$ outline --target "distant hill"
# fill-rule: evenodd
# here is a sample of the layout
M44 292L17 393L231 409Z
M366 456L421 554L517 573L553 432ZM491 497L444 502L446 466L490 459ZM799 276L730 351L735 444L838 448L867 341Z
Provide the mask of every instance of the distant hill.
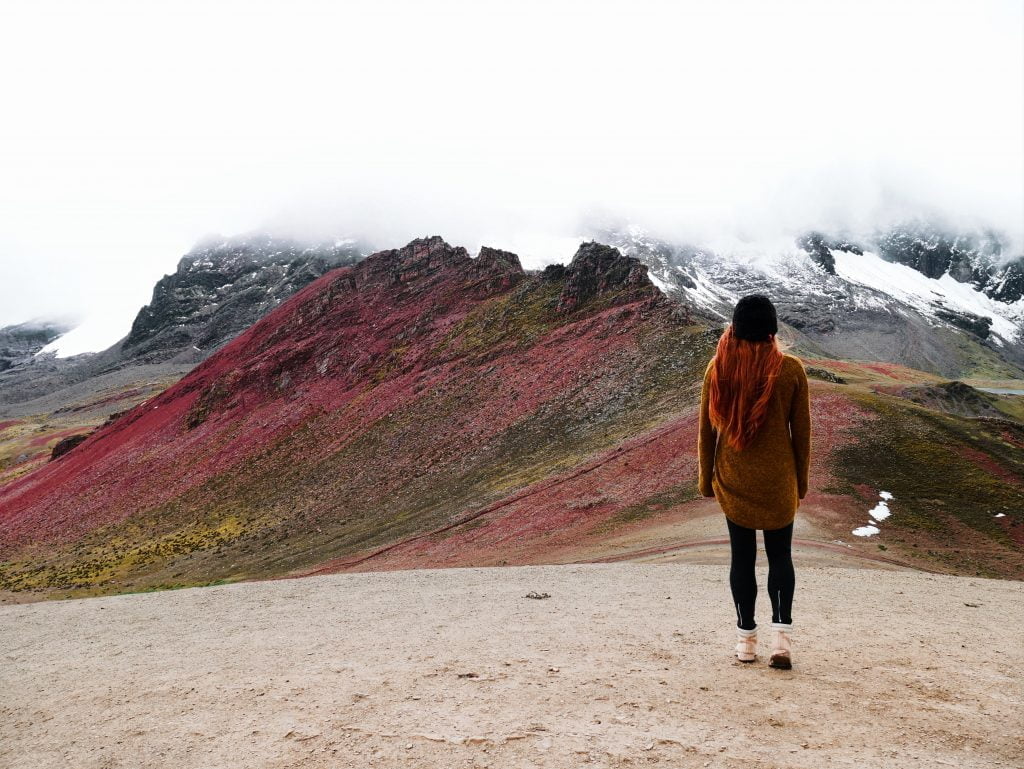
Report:
M790 328L802 352L810 356L881 361L908 366L945 377L1024 378L1024 255L1012 251L1007 239L994 232L954 232L938 225L914 222L857 239L818 232L807 233L788 246L752 247L717 250L657 238L635 227L599 229L594 236L645 262L655 283L673 297L708 317L727 320L738 297L755 292L768 294L779 308L780 320Z
M66 322L44 321L33 321L0 328L0 373L8 370L29 363L34 355L72 328L72 324Z
M4 339L15 333L28 337L24 326L0 330L0 406L33 400L73 385L135 367L160 365L159 374L184 373L301 288L335 267L355 263L366 254L365 246L351 239L312 244L255 234L201 243L181 259L175 272L156 282L151 302L140 310L128 335L105 351L63 359L51 354L36 355L44 345L57 339L68 328L51 326L49 331L35 330L35 335L47 340L27 353L13 357L4 354Z

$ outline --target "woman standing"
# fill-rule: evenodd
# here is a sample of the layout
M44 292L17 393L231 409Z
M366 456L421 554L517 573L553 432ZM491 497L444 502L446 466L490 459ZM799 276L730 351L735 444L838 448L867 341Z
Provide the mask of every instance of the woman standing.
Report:
M698 448L700 493L718 500L727 519L731 546L730 586L737 613L736 658L747 663L755 660L757 643L754 610L757 587L754 568L756 557L756 529L762 530L769 567L767 587L772 606L772 650L769 666L787 669L791 668L792 607L795 577L791 554L793 524L797 507L807 493L810 447L810 421L808 383L801 359L785 353L777 340L776 308L766 296L756 294L743 297L736 305L731 323L724 331L705 373L701 397Z

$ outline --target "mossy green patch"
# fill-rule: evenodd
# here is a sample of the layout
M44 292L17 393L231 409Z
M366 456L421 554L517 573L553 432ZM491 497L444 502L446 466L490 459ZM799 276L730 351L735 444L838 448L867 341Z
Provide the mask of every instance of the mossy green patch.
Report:
M994 517L999 512L1009 513L1024 510L1024 455L1000 437L998 428L985 421L936 412L891 397L867 393L850 393L860 405L876 413L880 417L854 429L850 439L834 451L835 473L842 481L834 491L858 496L855 487L861 485L894 493L893 515L885 521L886 528L928 531L937 535L946 530L950 516L1001 546L1016 547ZM864 500L869 507L876 500Z
M501 349L527 347L564 319L557 316L555 311L562 284L537 281L525 281L511 292L481 303L456 324L432 353L432 357L447 353L472 357L491 356Z

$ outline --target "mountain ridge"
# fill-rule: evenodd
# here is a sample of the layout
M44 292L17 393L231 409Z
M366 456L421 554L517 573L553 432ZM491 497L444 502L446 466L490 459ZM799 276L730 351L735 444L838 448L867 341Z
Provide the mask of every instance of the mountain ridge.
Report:
M875 360L907 365L949 378L1024 378L1024 298L1016 295L1017 272L1024 269L1024 256L1011 259L990 243L913 228L893 230L861 245L853 240L812 232L799 238L788 251L759 251L741 256L663 240L635 227L599 231L599 238L644 261L660 289L712 320L725 321L739 296L755 292L768 294L778 308L780 320L792 330L801 353L813 357ZM978 284L1005 300L997 300L978 288ZM933 236L926 244L922 233ZM941 276L928 276L941 268Z
M314 539L312 521L338 515L331 488L346 496L368 521L347 535L351 548L443 520L450 508L499 491L491 484L508 484L509 464L494 453L539 450L537 472L547 472L541 456L552 448L536 440L546 434L575 446L615 441L600 425L633 422L629 377L657 388L660 369L680 362L643 354L641 327L655 344L667 333L691 337L673 304L644 277L645 268L596 244L581 247L578 260L560 274L526 274L516 260L491 250L479 260L432 237L334 271L304 288L164 392L113 421L54 463L0 488L1 551L9 558L24 547L54 546L64 564L2 572L6 584L34 584L33 572L63 586L101 582L108 571L106 549L114 531L132 530L139 514L184 556L248 536L250 526L261 537L279 537L291 527ZM117 556L120 564L163 560L161 548L140 543ZM590 427L572 412L586 382L605 372L582 412L596 421ZM90 567L79 572L81 541L97 531ZM410 512L389 520L397 493ZM558 435L565 420L575 421L578 437ZM379 455L383 464L370 471L360 456ZM435 474L447 478L440 501ZM531 382L523 391L509 386L515 379ZM343 515L329 523L343 529L349 518ZM211 518L203 526L192 525L206 514ZM522 429L543 431L531 439ZM591 357L598 344L603 358ZM325 475L323 462L336 469Z
M571 262L528 272L513 253L484 248L476 259L435 235L334 270L304 287L166 389L112 420L54 462L15 472L0 488L0 590L32 595L80 595L356 568L521 564L609 557L626 532L635 531L645 551L672 546L663 533L709 516L714 506L697 494L695 453L699 383L722 327L658 290L645 264L604 243L583 242ZM1024 530L1015 512L1024 502L1024 433L1013 427L1024 415L1008 395L979 396L967 388L937 389L939 377L894 364L841 361L818 354L811 386L815 456L803 514L824 536L865 557L887 548L885 559L929 569L1019 578L1024 572ZM855 534L881 491L895 496L893 515L875 540ZM3 422L0 431L42 450L47 439L27 425ZM883 460L888 444L899 446L901 466Z

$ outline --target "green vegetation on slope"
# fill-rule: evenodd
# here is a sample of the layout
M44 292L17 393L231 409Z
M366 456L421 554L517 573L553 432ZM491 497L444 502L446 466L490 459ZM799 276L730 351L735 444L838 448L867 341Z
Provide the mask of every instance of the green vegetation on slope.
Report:
M937 412L890 396L854 391L850 396L879 417L854 429L853 439L835 449L835 472L842 480L834 492L863 497L867 509L876 501L857 489L885 490L894 494L893 515L882 524L886 530L901 534L907 543L917 537L933 545L910 555L925 556L949 566L993 577L1018 570L1024 565L1021 549L1011 530L994 516L1002 512L1019 527L1024 504L1024 428L1009 421L971 418ZM998 551L988 560L975 559L971 551Z

